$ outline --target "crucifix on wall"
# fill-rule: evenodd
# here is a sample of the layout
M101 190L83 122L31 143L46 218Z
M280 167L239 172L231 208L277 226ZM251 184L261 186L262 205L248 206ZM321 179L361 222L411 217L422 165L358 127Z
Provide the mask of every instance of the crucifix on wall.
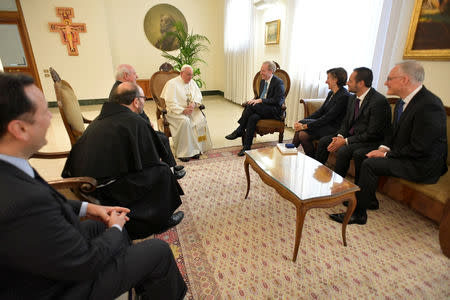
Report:
M51 32L59 32L63 44L67 45L68 53L71 56L78 56L78 51L77 47L80 43L79 33L82 32L84 33L87 32L85 23L72 23L72 19L74 16L74 12L73 8L65 7L56 7L56 13L61 19L62 23L53 23L49 22L49 27Z

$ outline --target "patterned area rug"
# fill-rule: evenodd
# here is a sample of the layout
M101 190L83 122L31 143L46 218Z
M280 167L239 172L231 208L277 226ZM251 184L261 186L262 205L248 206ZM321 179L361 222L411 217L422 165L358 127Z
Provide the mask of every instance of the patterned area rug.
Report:
M263 183L254 171L250 171L252 186L248 199L244 199L246 188L246 180L243 166L244 158L235 155L241 148L235 147L214 150L196 160L184 164L188 174L180 182L186 194L181 209L186 213L183 222L174 229L157 237L170 242L177 261L189 288L187 299L342 299L355 298L414 299L450 299L450 260L441 253L438 240L438 226L410 209L380 194L380 210L368 212L369 218L366 226L352 225L347 227L347 248L342 245L341 226L328 218L328 214L343 211L343 206L327 209L311 209L306 216L297 262L292 262L295 232L295 207Z

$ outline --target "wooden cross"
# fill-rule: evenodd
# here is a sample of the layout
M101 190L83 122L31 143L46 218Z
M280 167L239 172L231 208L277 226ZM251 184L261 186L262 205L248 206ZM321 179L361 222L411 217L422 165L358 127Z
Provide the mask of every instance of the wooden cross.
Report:
M69 56L79 56L77 47L80 43L79 32L87 32L85 23L72 23L72 19L74 16L74 12L73 8L65 7L56 7L56 13L61 19L62 23L53 23L49 22L50 32L59 32L61 39L62 43L67 45L68 52Z

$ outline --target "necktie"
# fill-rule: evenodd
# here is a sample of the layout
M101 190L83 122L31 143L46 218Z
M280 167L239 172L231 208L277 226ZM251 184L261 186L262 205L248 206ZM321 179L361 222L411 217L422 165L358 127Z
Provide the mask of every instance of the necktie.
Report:
M260 99L264 99L266 98L267 90L268 83L269 82L265 81L262 93L261 94Z
M403 107L405 103L401 98L399 101L399 103L397 107L397 114L396 123L398 123L401 116L403 112Z
M359 113L360 105L359 107L360 101L360 99L358 98L356 98L355 103L354 111L354 115L353 122L355 121ZM352 135L354 134L354 127L353 125L349 132L351 136Z

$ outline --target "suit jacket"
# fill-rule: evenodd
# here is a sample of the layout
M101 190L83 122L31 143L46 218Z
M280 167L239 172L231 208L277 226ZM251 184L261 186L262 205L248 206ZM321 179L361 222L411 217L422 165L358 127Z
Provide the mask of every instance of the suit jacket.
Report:
M378 93L375 89L371 88L364 99L360 107L358 115L354 121L354 111L356 98L355 94L349 98L346 114L343 120L340 128L337 133L346 138L349 144L354 143L381 143L385 135L389 133L391 126L391 111L390 106L386 98L382 94ZM349 131L354 126L354 134L350 135Z
M306 119L298 121L300 122L308 124L307 132L311 135L316 139L331 134L335 133L339 128L346 113L349 98L350 94L343 86L333 95L332 91L329 92L323 105L315 112Z
M78 201L70 201L47 185L32 178L16 167L6 162L0 160L0 189L3 195L0 204L0 278L0 299L59 299L65 297L68 289L83 282L88 282L83 287L89 291L89 281L94 279L108 262L121 250L124 235L116 228L110 228L93 240L87 240L81 229L79 219L77 215L82 203ZM77 294L83 291L77 290Z
M392 134L386 137L384 144L392 149L387 154L387 158L393 158L402 160L403 164L409 166L403 177L409 180L426 183L435 183L439 178L443 174L447 171L447 162L446 164L448 150L446 126L447 118L445 109L441 100L423 86L421 90L413 97L405 109L397 124L397 107L400 101L397 101L394 112L394 121Z
M285 90L283 81L277 76L273 75L265 99L263 99L263 106L266 113L272 114L274 119L281 119L283 113L281 107L284 103L285 99L284 94ZM264 80L261 80L259 90L258 99L261 95L264 87Z

